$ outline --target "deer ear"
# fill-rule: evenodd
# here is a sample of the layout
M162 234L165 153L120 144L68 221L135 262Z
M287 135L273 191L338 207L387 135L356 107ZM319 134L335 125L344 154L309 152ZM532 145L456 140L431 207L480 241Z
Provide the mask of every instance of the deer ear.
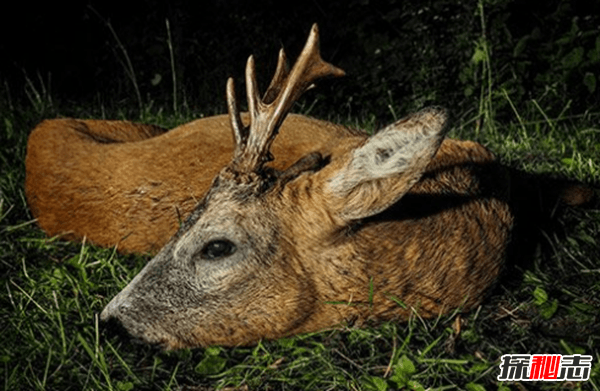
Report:
M433 107L424 110L400 120L385 128L369 138L366 143L348 152L347 161L330 178L325 186L330 209L343 220L351 220L368 217L382 211L397 201L419 180L425 169L436 153L447 131L447 115L444 109Z

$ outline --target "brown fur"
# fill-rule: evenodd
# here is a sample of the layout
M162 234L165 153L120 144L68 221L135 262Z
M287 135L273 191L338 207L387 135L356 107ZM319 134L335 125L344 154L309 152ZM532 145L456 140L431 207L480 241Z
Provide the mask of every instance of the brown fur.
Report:
M340 141L327 157L328 163L313 173L307 172L280 188L276 185L264 194L232 194L230 188L222 192L214 186L200 207L203 213L187 230L183 229L105 310L102 317L116 316L134 335L171 349L215 344L226 345L248 344L263 338L269 339L319 330L348 322L360 324L366 321L387 319L406 320L413 309L423 316L434 316L459 307L467 311L479 303L502 269L513 218L508 204L509 178L490 152L479 144L467 141L445 140L423 176L400 201L394 203L383 212L361 220L347 221L336 216L328 206L330 196L324 188L327 179L343 165L349 150L365 142L367 136L352 136ZM183 260L190 257L173 248L201 247L202 235L192 231L207 229L211 222L235 215L236 225L252 243L252 251L262 255L226 267L226 272L206 283L191 282L189 275L194 273ZM154 272L158 268L171 276L155 281ZM169 297L170 304L163 308L164 296ZM406 304L406 309L398 307L397 299ZM181 286L193 287L182 291Z
M230 160L233 152L233 143L227 115L197 120L168 131L155 126L116 121L61 119L47 120L39 124L30 135L27 149L25 190L30 209L41 227L49 236L60 235L67 240L82 240L85 236L88 241L103 246L117 246L121 252L157 252L177 230L180 220L187 217L210 186L213 178ZM298 115L290 115L282 126L282 134L273 145L273 152L277 157L273 167L283 169L311 151L328 151L332 142L353 133L344 127Z
M165 133L158 128L122 122L59 120L43 122L30 137L27 160L27 198L42 227L52 234L70 232L71 238L87 237L92 241L130 251L151 251L167 243L136 277L103 309L102 320L116 319L133 335L170 349L212 345L238 345L329 328L344 323L360 324L370 320L406 320L413 310L424 316L434 316L456 309L468 310L479 304L503 268L513 226L513 182L509 170L499 164L492 153L478 143L445 139L448 117L442 108L429 108L394 123L372 136L301 116L291 116L279 127L295 98L317 78L342 73L319 58L315 27L295 67L289 72L281 63L265 100L258 101L252 60L248 62L247 81L251 121L248 127L240 122L231 80L227 91L231 122L224 116L199 120ZM276 157L272 167L265 166L272 152ZM177 230L177 211L185 220ZM235 137L229 136L230 123Z

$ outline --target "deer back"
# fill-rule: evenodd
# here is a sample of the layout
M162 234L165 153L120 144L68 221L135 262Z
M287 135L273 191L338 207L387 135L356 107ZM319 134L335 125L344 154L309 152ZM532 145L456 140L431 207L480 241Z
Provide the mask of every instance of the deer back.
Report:
M157 252L176 231L181 221L185 220L208 189L214 176L231 160L234 146L228 117L223 115L200 119L167 131L156 126L117 121L63 119L47 120L39 124L30 135L27 148L25 189L29 207L42 229L50 236L61 235L64 239L81 240L85 237L90 242L104 246L117 246L121 252ZM290 115L282 125L283 133L272 146L277 158L272 165L278 169L285 169L302 156L313 151L327 152L338 139L357 132L341 126L298 115Z

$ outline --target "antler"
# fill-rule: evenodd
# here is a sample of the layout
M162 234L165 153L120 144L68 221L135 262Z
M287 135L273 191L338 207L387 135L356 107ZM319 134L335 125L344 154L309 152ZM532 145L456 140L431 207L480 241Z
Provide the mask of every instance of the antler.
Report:
M337 77L345 75L344 71L322 60L319 50L318 26L314 23L306 44L291 72L288 70L286 57L283 48L280 52L275 74L262 100L260 100L255 73L255 64L253 56L249 57L246 68L246 79L248 106L250 114L250 128L244 127L240 115L235 96L233 78L229 79L227 83L227 98L229 115L236 145L231 168L239 172L254 172L261 168L263 164L273 159L269 149L283 121L294 103L316 80L328 77Z

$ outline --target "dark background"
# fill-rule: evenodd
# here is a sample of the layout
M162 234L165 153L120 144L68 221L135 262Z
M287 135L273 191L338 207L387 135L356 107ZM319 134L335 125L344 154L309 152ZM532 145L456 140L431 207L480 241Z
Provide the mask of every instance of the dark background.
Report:
M488 88L490 74L499 117L511 115L503 91L517 104L535 98L551 118L567 111L575 114L598 110L600 101L596 81L600 76L600 2L592 0L538 0L424 1L320 0L288 2L271 0L249 1L236 0L190 1L133 0L118 2L95 1L69 2L11 2L13 9L4 8L4 21L0 26L0 101L27 105L40 96L52 102L40 108L45 116L68 115L71 106L82 105L137 109L150 105L173 111L173 101L196 112L208 114L225 111L224 89L227 76L235 76L240 90L246 58L253 53L257 60L257 71L263 90L274 69L278 49L284 45L291 61L297 57L313 22L320 24L322 57L346 70L348 76L342 80L326 82L316 91L310 91L308 102L317 101L310 114L345 117L360 116L387 122L392 116L430 104L445 105L464 116L475 115L482 87ZM168 34L165 20L169 21L177 82L174 96ZM490 49L491 73L485 73L485 63L477 55L484 46ZM128 73L123 48L127 51L139 90L139 97Z

